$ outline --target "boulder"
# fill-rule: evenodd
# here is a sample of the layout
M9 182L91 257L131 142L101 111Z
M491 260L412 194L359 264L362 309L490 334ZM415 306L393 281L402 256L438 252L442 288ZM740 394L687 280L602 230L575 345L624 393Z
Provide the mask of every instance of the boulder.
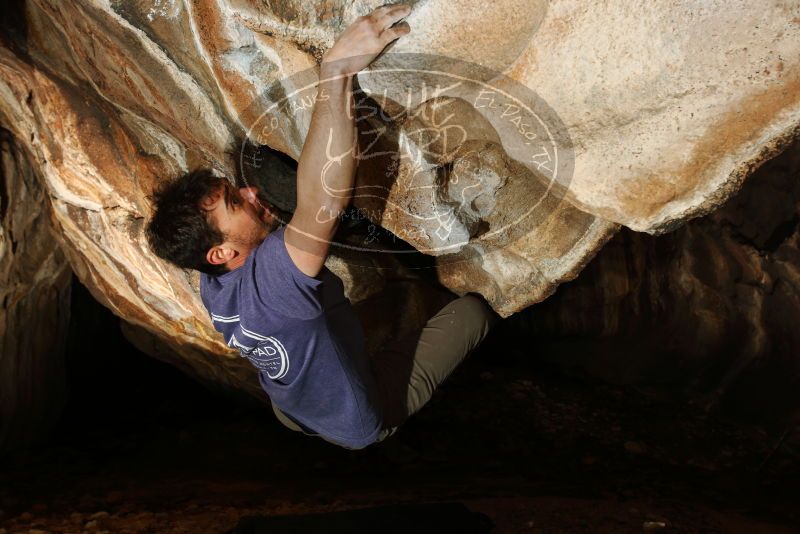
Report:
M637 7L621 1L588 4L574 0L503 0L488 6L471 0L439 1L415 1L408 20L414 30L359 76L360 102L375 102L386 116L360 118L360 143L369 142L370 129L383 128L382 143L397 149L398 159L384 154L359 166L355 204L373 221L435 258L435 276L457 293L479 292L505 317L549 297L560 283L574 278L622 225L639 232L664 233L716 208L736 191L752 171L799 135L800 113L800 5L780 2L658 1ZM138 2L55 0L29 0L21 4L24 29L0 47L0 122L23 146L49 199L50 220L73 271L98 299L143 336L140 343L199 378L263 397L250 369L218 337L199 298L196 275L158 261L147 249L142 231L155 184L202 165L230 175L270 174L246 147L266 148L297 161L313 107L318 60L342 29L380 2L215 0ZM345 279L354 302L366 302L390 281L421 278L397 260L376 259L375 243L348 256L335 254L328 264ZM442 139L447 128L430 112L452 106L461 137ZM443 72L470 82L435 87ZM406 58L418 58L413 71L398 73ZM409 313L408 331L425 317ZM414 83L413 99L404 100L409 79ZM426 310L429 305L406 303L413 310ZM420 178L425 191L408 187ZM422 199L434 199L433 211Z

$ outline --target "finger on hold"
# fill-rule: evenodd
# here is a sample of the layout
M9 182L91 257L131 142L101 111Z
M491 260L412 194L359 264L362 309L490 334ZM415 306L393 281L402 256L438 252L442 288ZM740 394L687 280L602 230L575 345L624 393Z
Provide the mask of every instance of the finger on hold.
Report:
M396 25L397 22L410 14L412 6L404 4L397 4L390 7L377 18L378 23L383 24L392 23L389 25Z
M389 16L393 18L397 18L397 20L401 20L408 16L411 12L411 6L407 5L401 5L394 9L390 12ZM397 23L395 21L395 26Z
M391 27L384 30L382 36L390 39L394 39L403 35L408 34L411 30L410 25L406 21L402 21Z
M394 11L400 9L410 9L411 5L400 2L402 3L387 3L377 7L375 11L386 8L386 11Z

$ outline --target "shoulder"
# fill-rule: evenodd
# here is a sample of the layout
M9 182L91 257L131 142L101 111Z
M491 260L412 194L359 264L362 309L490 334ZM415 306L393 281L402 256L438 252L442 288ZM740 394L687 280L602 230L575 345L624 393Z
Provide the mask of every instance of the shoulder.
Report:
M284 239L285 225L270 233L253 252L244 267L246 271L242 289L251 293L265 307L289 317L306 320L318 317L323 311L323 292L321 286L324 281L324 271L315 277L309 276L299 269L290 256L286 247Z
M318 285L322 283L322 273L325 269L325 266L317 276L311 276L303 272L297 265L290 254L287 245L285 236L286 225L281 227L270 233L254 251L256 263L261 259L267 259L265 267L269 267L271 262L274 267L282 269L302 283L310 285Z
M199 291L201 300L206 310L211 311L211 303L213 299L213 293L218 292L211 288L215 285L216 279L212 276L201 272L200 275Z

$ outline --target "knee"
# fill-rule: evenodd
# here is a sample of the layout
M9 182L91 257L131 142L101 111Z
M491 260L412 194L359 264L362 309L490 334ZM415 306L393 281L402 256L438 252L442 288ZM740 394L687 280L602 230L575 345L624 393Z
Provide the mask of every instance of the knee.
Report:
M481 295L477 293L471 292L453 302L459 302L459 311L462 315L462 319L468 325L469 329L479 334L481 340L487 334L489 330L499 322L500 317L491 307Z

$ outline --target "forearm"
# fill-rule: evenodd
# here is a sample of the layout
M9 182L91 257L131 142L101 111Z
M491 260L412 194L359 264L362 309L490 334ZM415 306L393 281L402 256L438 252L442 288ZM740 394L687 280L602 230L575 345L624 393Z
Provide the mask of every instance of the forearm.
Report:
M333 46L326 52L321 66L317 97L306 137L298 164L297 181L297 206L284 235L287 252L297 267L308 276L316 277L324 265L334 233L339 221L339 216L351 199L357 161L358 149L352 89L352 76L368 66L388 43L411 31L407 23L398 21L410 13L412 7L405 5L384 6L377 7L368 15L358 17L337 39Z
M299 159L297 177L297 187L298 207L303 206L319 211L327 210L334 212L332 216L345 208L351 197L357 163L356 159L358 151L352 88L352 76L341 76L331 67L323 62L320 72L320 81L317 99L313 110L308 133Z

